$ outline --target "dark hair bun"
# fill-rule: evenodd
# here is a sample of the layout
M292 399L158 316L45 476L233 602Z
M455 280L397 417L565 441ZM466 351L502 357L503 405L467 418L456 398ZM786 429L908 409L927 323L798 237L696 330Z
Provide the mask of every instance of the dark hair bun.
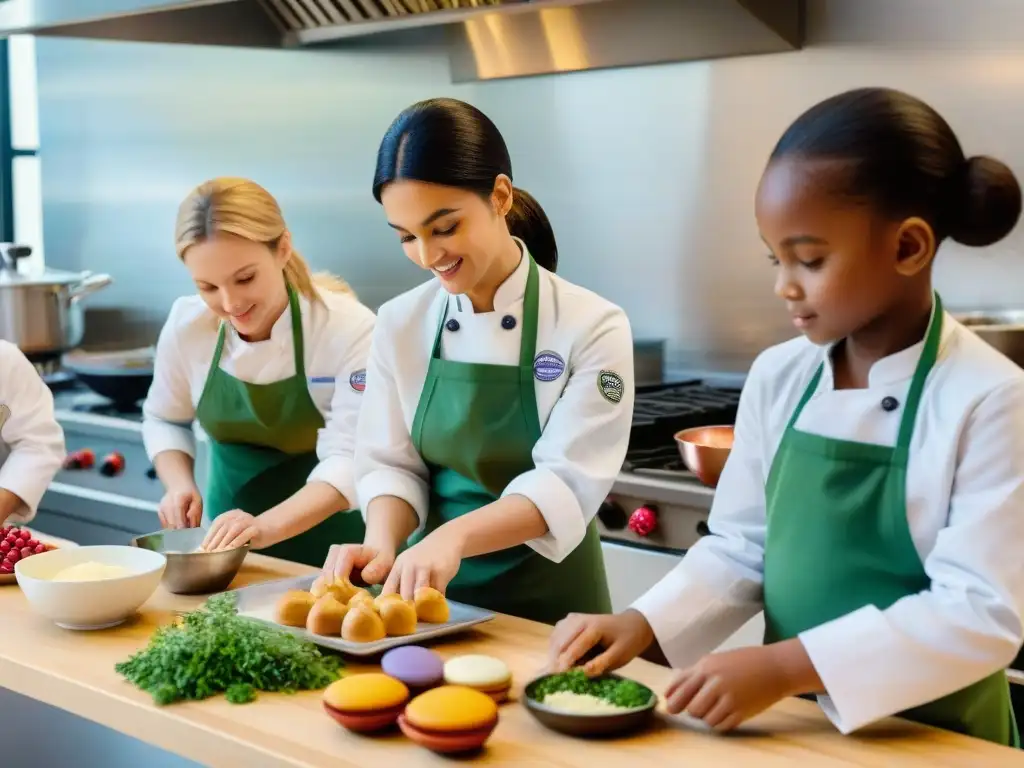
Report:
M1012 170L1003 162L987 156L972 156L965 161L963 174L959 181L959 192L955 194L950 221L950 236L959 243L970 246L986 246L1001 241L1016 225L1022 212L1022 193L1020 185Z

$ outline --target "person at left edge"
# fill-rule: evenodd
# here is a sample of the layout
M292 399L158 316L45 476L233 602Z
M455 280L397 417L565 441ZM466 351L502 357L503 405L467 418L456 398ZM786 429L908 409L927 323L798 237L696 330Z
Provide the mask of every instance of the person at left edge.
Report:
M431 586L457 601L552 624L570 611L611 604L595 517L624 461L634 403L632 338L626 313L611 302L554 274L559 256L549 222L536 200L512 184L511 162L504 140L493 122L471 105L451 99L434 99L413 105L398 116L381 142L373 191L408 258L434 278L380 307L368 369L367 401L360 417L356 454L357 480L368 531L364 547L337 547L324 571L338 578L358 568L363 579L411 598L418 587Z
M52 394L31 363L16 345L0 339L0 523L27 524L33 519L47 487L60 469L65 455L64 431L55 418Z
M218 178L196 187L180 205L176 227L176 250L195 282L199 295L178 298L159 337L153 384L144 406L143 432L146 449L168 493L161 504L162 525L172 528L199 526L202 512L212 523L203 547L218 549L248 544L268 555L320 566L332 543L363 540L364 527L359 511L351 511L355 498L353 463L354 437L365 381L365 365L374 323L373 312L361 304L343 282L329 275L313 275L293 244L277 201L263 188L245 179ZM195 485L193 419L210 438L209 478L204 499Z

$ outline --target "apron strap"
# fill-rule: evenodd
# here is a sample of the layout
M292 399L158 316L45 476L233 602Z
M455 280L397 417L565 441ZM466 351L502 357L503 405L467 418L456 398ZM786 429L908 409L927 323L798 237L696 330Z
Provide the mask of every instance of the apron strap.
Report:
M908 391L895 449L903 451L908 450L916 421L916 417L926 380L937 360L943 323L943 306L940 296L935 292L932 314L926 334L924 346ZM787 429L793 429L802 411L818 388L824 369L824 363L821 363L803 394L787 425Z
M305 381L304 348L304 335L302 331L302 316L297 294L291 284L286 284L288 294L292 325L292 333L294 360L295 373Z
M203 391L205 393L219 368L223 348L225 340L226 326L225 322L222 320L219 325L217 341L211 362L207 374Z
M908 451L916 421L916 416L926 381L937 360L941 339L944 313L942 301L938 293L934 293L933 309L925 339L924 346L908 391L896 445L897 450Z
M536 386L534 380L534 361L536 353L539 312L539 281L538 268L533 258L529 255L529 270L524 295L522 328L520 342L520 358L519 362L521 399L523 404L523 413L531 433L539 437L542 433L536 395Z
M802 411L814 394L818 387L823 374L824 366L822 362L817 369L811 381L805 389L803 394L788 423L787 430L795 428L795 425Z
M447 293L442 290L441 294L444 301L443 307L440 313L434 340L431 357L439 360L441 356L441 343L442 335L448 312L450 299Z

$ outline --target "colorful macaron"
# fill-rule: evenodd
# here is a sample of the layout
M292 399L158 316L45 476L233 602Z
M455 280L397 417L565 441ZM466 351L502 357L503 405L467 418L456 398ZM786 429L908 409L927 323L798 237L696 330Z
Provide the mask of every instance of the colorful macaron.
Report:
M323 707L334 719L347 729L359 732L370 732L384 729L394 724L405 707L410 695L406 684L383 673L364 673L351 675L334 682L323 693Z
M491 656L470 654L451 658L444 664L444 679L446 684L466 687L485 693L498 703L507 699L512 682L511 672L504 662Z
M402 682L414 691L422 691L443 683L444 677L444 662L437 653L421 646L410 645L391 649L381 658L381 668L384 673Z
M487 695L470 688L446 685L427 691L412 699L398 719L399 728L411 740L432 751L445 754L473 751L482 748L498 724L498 705Z

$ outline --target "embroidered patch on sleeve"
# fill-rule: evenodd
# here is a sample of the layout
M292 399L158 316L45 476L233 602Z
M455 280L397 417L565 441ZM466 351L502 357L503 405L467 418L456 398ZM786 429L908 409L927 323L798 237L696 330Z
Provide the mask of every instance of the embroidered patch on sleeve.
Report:
M349 382L352 389L357 392L364 392L366 387L366 369L359 369L352 373L349 378Z
M610 402L614 404L620 403L623 395L624 385L622 377L613 371L602 370L598 376L598 387L603 397Z

